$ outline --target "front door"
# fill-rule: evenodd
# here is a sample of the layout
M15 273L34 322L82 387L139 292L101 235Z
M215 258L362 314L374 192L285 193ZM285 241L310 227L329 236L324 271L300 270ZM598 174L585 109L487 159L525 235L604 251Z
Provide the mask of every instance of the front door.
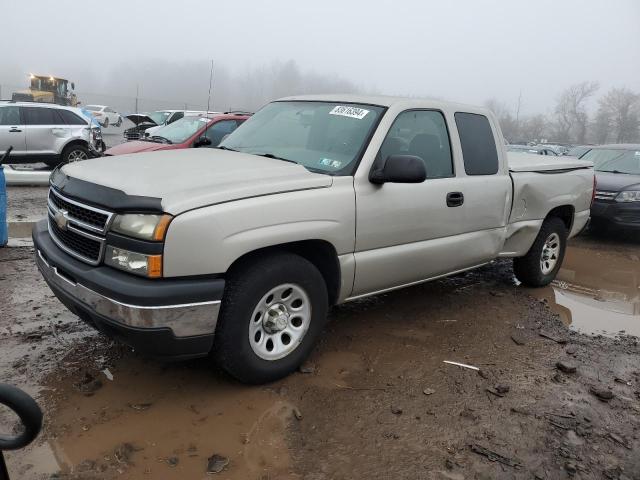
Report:
M2 105L0 108L0 157L3 155L9 146L13 147L11 155L18 157L26 155L25 125L21 117L20 107L13 105Z
M355 180L357 215L355 255L356 271L352 297L410 284L479 265L495 257L501 248L506 206L510 195L508 174L492 175L500 184L466 173L461 157L454 162L450 132L457 127L451 120L447 122L443 113L437 110L406 110L397 116L378 152L376 163L391 155L413 155L424 159L428 179L418 184L389 183L375 185L361 178ZM458 136L454 134L453 139L457 146Z

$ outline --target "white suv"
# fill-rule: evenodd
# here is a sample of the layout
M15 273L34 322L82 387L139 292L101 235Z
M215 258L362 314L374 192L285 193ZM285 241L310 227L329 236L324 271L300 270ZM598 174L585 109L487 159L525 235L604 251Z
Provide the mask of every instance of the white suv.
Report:
M91 158L101 154L102 139L101 128L91 124L91 119L86 117L76 108L46 103L16 102L0 102L0 156L9 146L13 146L11 157L12 163L30 163L43 162L50 166Z

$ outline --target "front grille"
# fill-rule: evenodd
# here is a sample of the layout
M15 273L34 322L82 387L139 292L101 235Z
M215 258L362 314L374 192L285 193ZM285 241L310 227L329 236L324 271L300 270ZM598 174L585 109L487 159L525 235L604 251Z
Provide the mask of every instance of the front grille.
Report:
M109 218L109 214L100 212L95 209L80 206L76 202L72 203L54 192L51 188L49 194L49 201L58 209L62 209L68 212L69 216L81 222L97 228L104 231Z
M105 236L111 220L113 213L84 204L66 197L50 187L48 202L49 224L49 231L54 242L64 251L80 260L93 265L100 264L105 246Z
M49 228L55 239L57 239L62 245L76 254L75 256L88 260L92 263L99 261L101 253L102 245L100 241L94 240L69 229L65 230L61 230L57 225L54 219L50 215L49 220Z
M617 196L618 192L614 192L601 190L596 190L594 198L596 199L605 200L612 200Z

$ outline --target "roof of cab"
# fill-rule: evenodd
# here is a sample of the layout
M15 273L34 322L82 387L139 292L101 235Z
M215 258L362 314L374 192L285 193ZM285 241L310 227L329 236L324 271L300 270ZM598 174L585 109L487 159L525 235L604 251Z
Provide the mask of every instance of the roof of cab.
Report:
M448 106L463 111L467 110L488 112L489 110L481 106L469 105L429 98L405 97L374 95L340 94L322 94L318 95L305 95L293 96L281 98L275 101L317 101L366 104L386 107L390 107L396 104L412 103L427 103L436 106Z

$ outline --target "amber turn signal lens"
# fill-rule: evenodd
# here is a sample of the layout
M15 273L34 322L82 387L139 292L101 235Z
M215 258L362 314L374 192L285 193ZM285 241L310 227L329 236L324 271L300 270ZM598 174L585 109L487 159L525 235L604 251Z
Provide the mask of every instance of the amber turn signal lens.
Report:
M157 241L161 241L165 238L168 227L173 218L171 215L164 214L160 219L154 231L153 239Z
M147 257L147 276L150 278L158 278L162 277L162 255L152 255Z

